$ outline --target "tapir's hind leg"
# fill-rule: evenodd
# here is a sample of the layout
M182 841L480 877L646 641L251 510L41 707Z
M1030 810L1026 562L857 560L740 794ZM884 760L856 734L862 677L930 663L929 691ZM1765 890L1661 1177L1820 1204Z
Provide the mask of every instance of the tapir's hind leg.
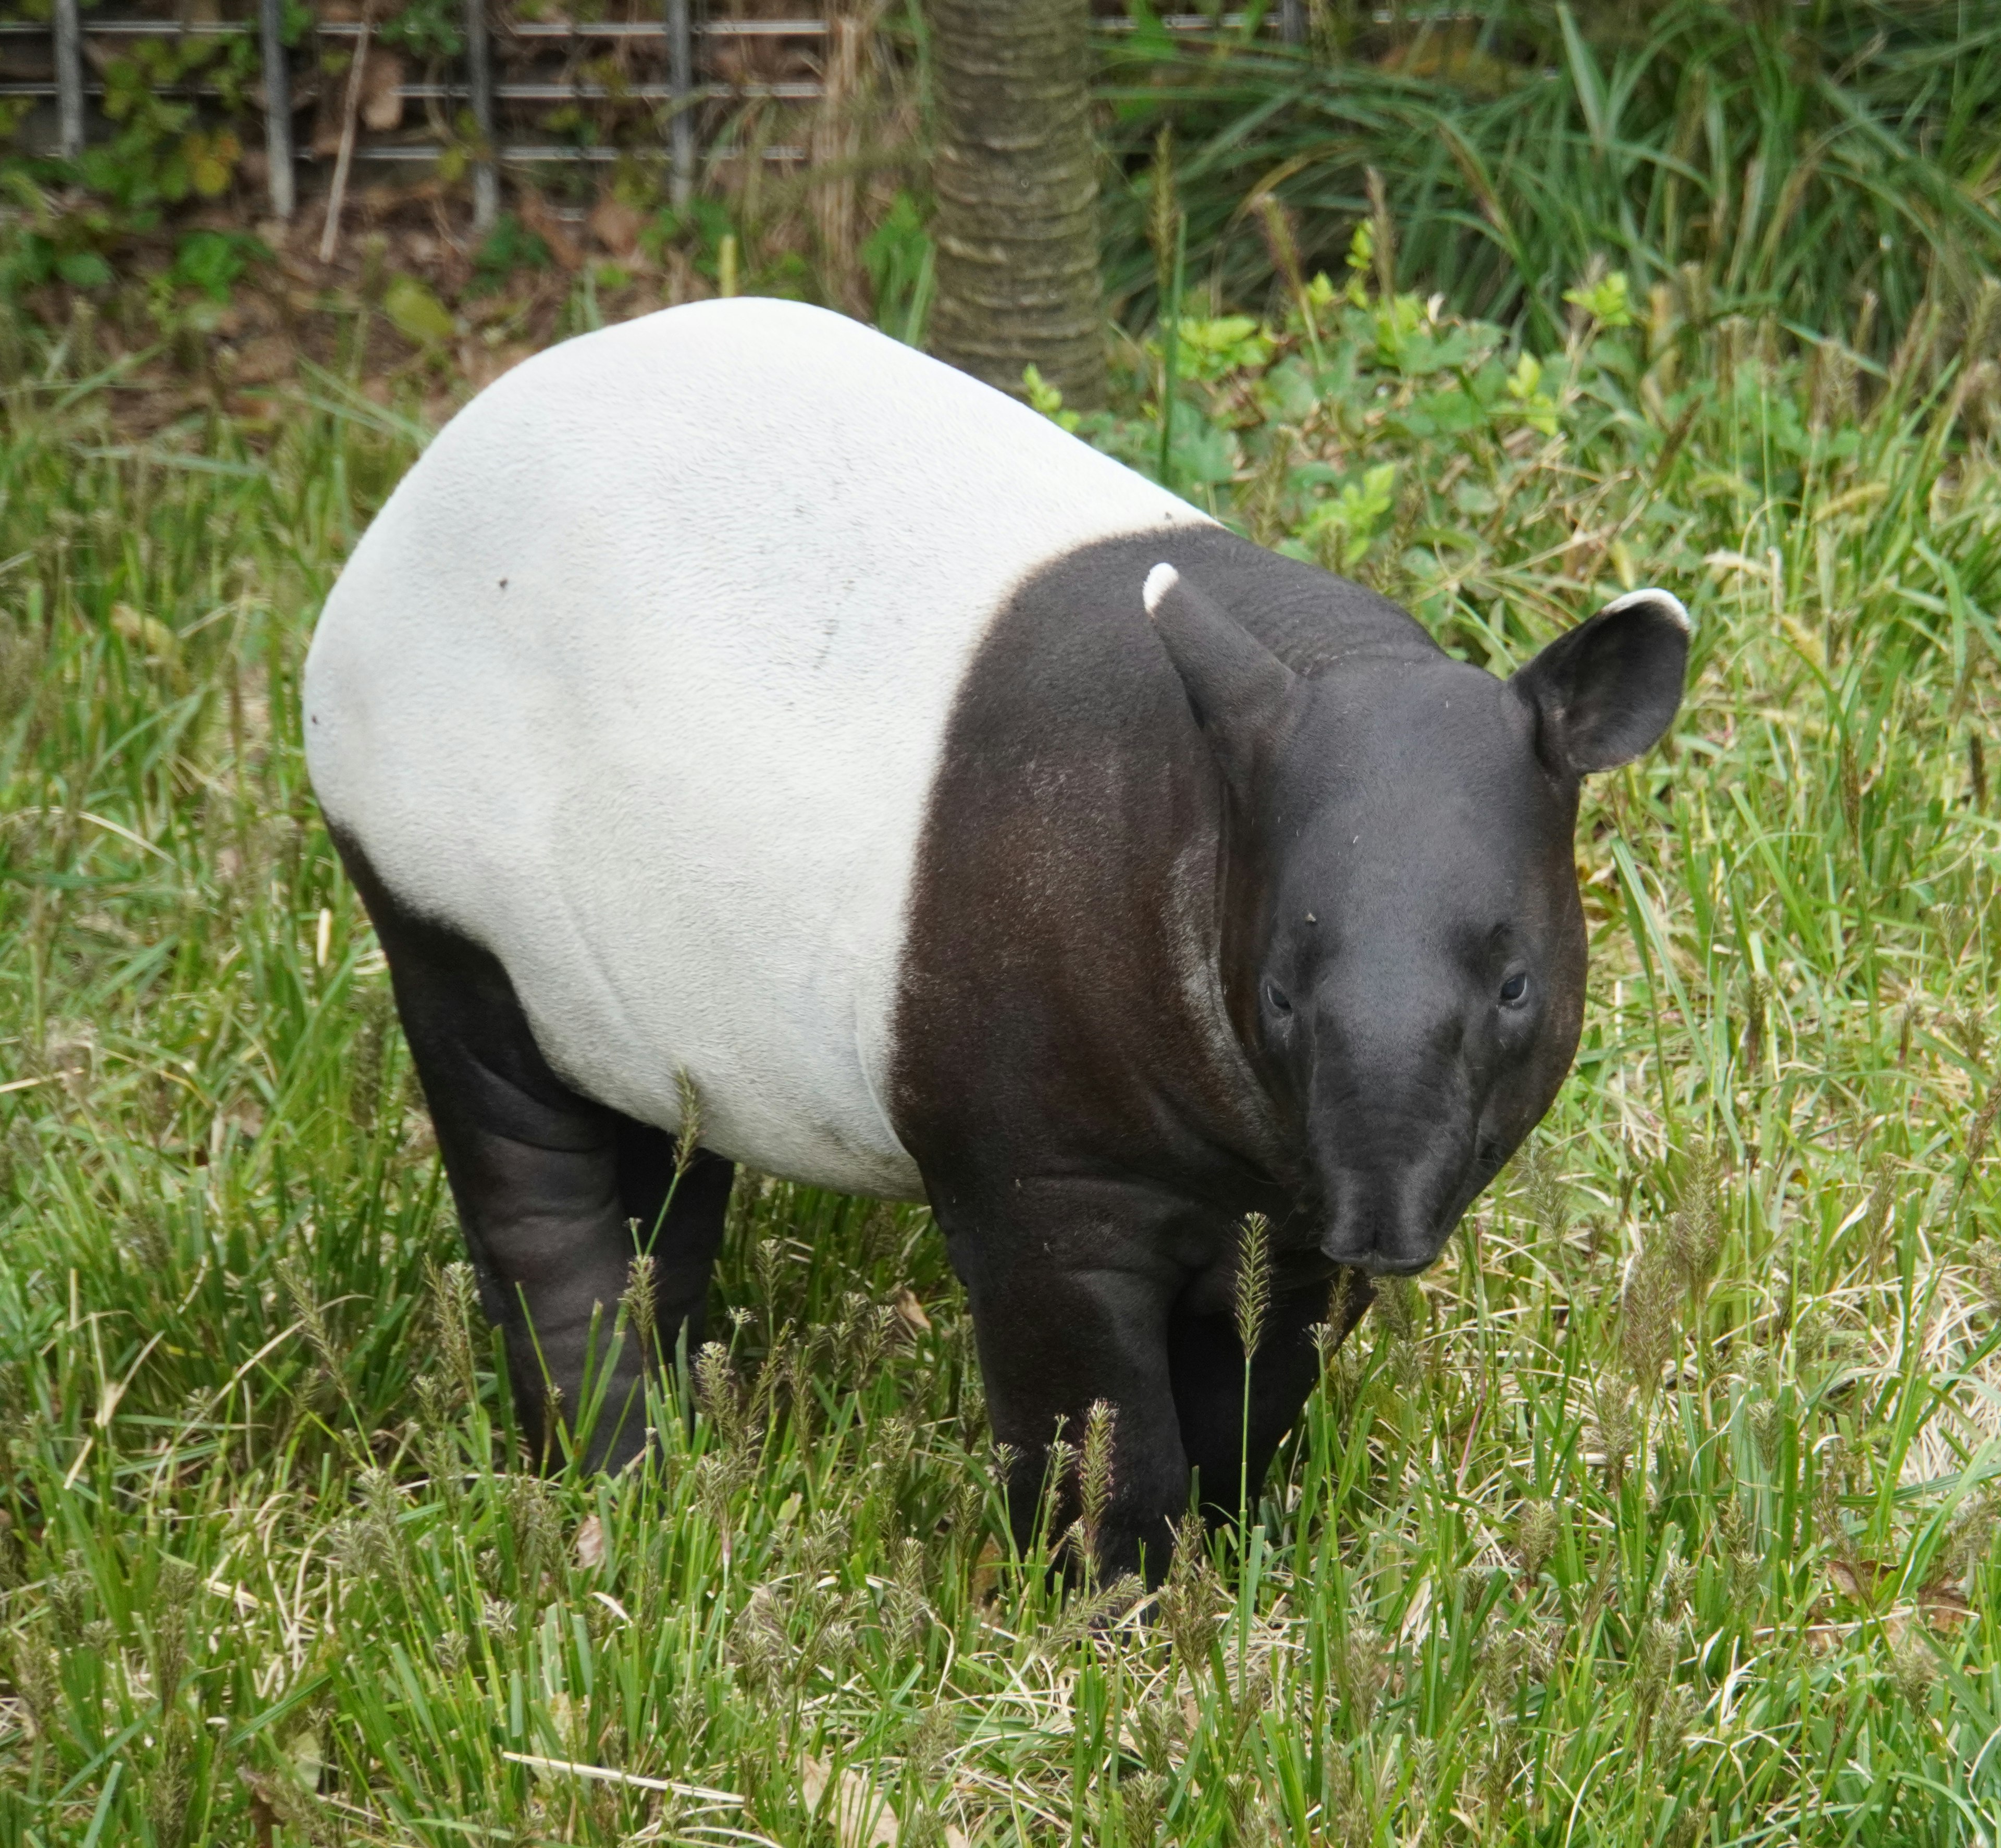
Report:
M677 1143L668 1133L621 1115L614 1118L618 1126L617 1180L622 1216L656 1260L656 1289L665 1361L672 1363L676 1340L684 1327L690 1359L701 1342L705 1309L713 1265L722 1239L735 1164L699 1147L677 1181Z
M637 1250L651 1248L656 1257L657 1352L670 1359L684 1322L691 1345L700 1340L701 1312L732 1179L731 1164L701 1150L671 1192L675 1149L672 1138L579 1095L560 1081L540 1053L504 967L482 948L405 910L375 879L364 856L345 842L341 849L387 953L398 1011L424 1090L487 1314L503 1329L519 1416L535 1455L557 1461L548 1394L553 1387L564 1415L576 1421L589 1369L602 1374L615 1315ZM617 1467L644 1443L642 1343L628 1337L604 1387L586 1457L591 1465Z

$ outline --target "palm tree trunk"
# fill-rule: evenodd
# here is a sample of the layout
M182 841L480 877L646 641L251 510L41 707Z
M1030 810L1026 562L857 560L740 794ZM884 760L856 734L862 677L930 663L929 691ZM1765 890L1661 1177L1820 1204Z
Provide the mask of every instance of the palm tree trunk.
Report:
M938 144L934 168L937 291L929 329L935 355L1016 396L1024 395L1023 369L1031 364L1076 407L1094 408L1105 399L1105 360L1098 266L1095 158L1089 103L1088 0L927 0L937 107Z

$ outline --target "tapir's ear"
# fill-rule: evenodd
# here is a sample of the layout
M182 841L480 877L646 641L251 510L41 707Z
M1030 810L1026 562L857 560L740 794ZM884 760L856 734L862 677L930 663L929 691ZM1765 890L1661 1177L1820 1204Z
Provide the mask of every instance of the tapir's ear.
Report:
M1665 732L1681 703L1691 623L1682 603L1665 591L1647 588L1624 594L1552 642L1516 673L1509 685L1534 708L1537 719L1537 748L1552 769L1577 777L1612 767L1639 757Z
M1255 779L1259 760L1281 729L1300 683L1297 676L1210 597L1179 574L1172 565L1162 562L1150 570L1143 586L1145 607L1187 693L1194 714L1233 787L1247 795Z

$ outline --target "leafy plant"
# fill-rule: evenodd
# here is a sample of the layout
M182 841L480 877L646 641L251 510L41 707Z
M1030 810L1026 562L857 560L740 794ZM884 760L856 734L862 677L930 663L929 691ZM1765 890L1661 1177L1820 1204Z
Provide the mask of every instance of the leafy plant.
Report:
M173 281L193 287L218 303L228 301L234 285L253 263L271 262L273 252L258 239L247 234L200 230L183 235L177 240L174 260L168 274Z
M465 49L463 7L454 0L405 0L405 3L381 22L377 35L383 44L402 49L422 59L440 61L459 57Z
M218 90L223 112L240 110L256 69L256 50L249 33L136 38L128 53L110 59L105 66L103 111L119 128L110 144L86 148L79 163L85 183L128 214L194 196L214 198L228 190L242 146L233 127L207 122L193 99L170 98L165 92L196 77Z
M539 234L524 225L513 213L503 211L498 215L493 225L474 254L475 292L490 292L503 286L508 278L520 270L542 270L551 267L554 259L547 242Z

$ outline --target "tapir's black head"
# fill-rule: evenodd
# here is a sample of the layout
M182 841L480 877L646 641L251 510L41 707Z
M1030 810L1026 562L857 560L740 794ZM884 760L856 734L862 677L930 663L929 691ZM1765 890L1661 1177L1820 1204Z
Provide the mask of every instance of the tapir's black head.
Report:
M1638 757L1662 735L1678 709L1686 666L1689 622L1679 602L1662 591L1633 592L1561 637L1506 681L1449 657L1404 650L1357 660L1311 680L1296 676L1198 586L1163 564L1147 577L1145 599L1245 825L1256 888L1240 981L1255 987L1238 1011L1255 1024L1254 1053L1303 1126L1328 1256L1373 1272L1415 1272L1433 1262L1465 1209L1550 1105L1575 1052L1582 1013L1586 944L1572 854L1580 779Z

